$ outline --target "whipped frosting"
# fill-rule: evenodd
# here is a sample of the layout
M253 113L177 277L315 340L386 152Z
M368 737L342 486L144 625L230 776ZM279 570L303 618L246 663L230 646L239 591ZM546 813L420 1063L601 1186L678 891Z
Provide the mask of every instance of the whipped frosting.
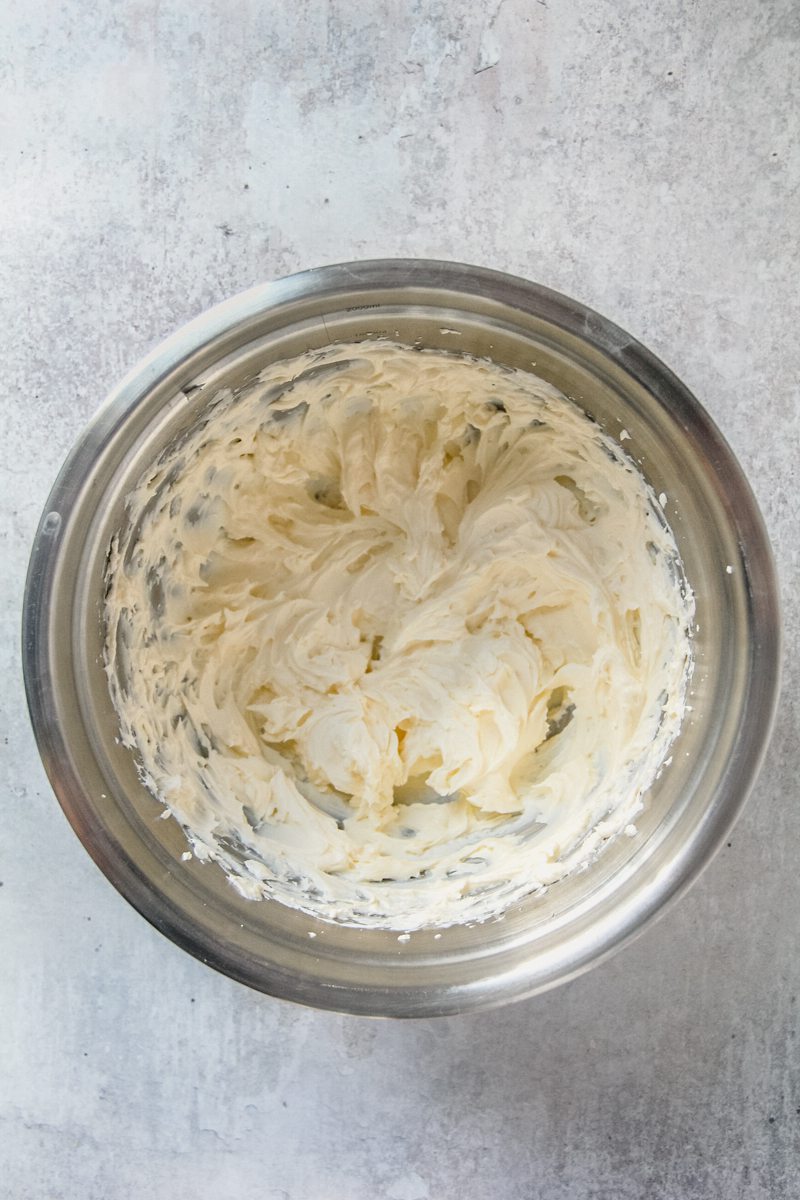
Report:
M690 661L688 633L694 608L671 532L648 484L620 447L580 410L540 378L481 360L376 342L337 346L271 365L240 393L218 393L203 420L151 466L127 500L127 523L112 543L107 578L105 663L123 740L135 753L144 782L183 827L196 857L215 860L245 897L271 897L321 918L405 930L490 917L589 860L604 841L631 825L681 723Z

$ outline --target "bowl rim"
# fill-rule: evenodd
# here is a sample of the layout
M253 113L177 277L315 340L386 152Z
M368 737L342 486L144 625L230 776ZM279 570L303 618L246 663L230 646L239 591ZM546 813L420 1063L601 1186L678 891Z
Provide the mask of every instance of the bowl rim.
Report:
M766 529L752 490L728 443L704 408L667 366L628 333L587 306L542 285L484 267L437 260L392 258L338 263L313 268L250 288L210 308L163 340L123 378L88 422L67 456L46 501L34 540L26 578L22 622L22 657L26 697L38 749L57 799L76 834L109 881L141 915L183 949L230 977L278 997L337 1011L403 1016L424 1016L484 1009L540 992L583 973L624 946L683 895L721 846L748 796L766 752L778 704L781 664L781 619L777 575ZM250 318L310 296L340 295L344 291L388 290L399 287L476 295L545 319L602 352L696 433L735 493L733 511L740 544L746 547L751 588L748 622L759 657L759 672L749 672L747 699L752 718L744 724L724 776L737 782L723 799L718 793L670 865L648 889L643 905L605 922L602 940L581 961L541 979L515 970L513 979L484 994L464 989L452 1003L423 995L387 1006L361 988L315 984L286 975L266 981L218 942L198 935L189 923L165 908L163 895L119 860L106 841L94 835L87 820L81 780L70 759L68 739L48 700L57 669L48 632L52 608L56 600L63 527L77 501L77 481L100 447L160 380L202 347Z

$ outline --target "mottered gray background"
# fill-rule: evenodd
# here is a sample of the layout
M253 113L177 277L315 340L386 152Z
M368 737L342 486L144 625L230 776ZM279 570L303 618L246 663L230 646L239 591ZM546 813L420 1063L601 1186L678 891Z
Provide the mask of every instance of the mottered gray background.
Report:
M798 48L800 11L793 0L595 0L429 0L274 0L6 0L0 11L0 358L2 715L0 881L0 1196L111 1200L443 1200L500 1196L504 1200L734 1200L800 1196L800 1066L796 1036L800 998L800 832L798 395ZM18 635L24 571L33 530L60 461L107 390L153 343L214 302L265 279L334 260L403 255L454 258L516 272L577 297L621 324L666 360L701 398L746 466L767 520L782 577L786 630L784 689L774 738L752 800L726 846L687 898L623 954L557 992L483 1015L408 1023L377 1022L303 1010L250 992L192 960L142 921L101 877L66 824L40 766L23 704Z

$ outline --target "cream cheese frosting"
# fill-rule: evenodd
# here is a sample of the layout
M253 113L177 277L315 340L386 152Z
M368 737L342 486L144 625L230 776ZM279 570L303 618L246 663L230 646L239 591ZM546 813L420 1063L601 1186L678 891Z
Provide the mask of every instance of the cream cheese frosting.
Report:
M110 547L105 617L107 673L124 743L134 750L144 782L183 827L196 857L215 860L247 898L271 897L321 918L404 930L486 918L588 861L606 839L631 825L680 725L689 670L692 601L672 534L645 479L616 443L572 403L537 376L475 359L377 341L337 346L271 365L241 393L219 393L202 422L160 457L127 499L127 522Z

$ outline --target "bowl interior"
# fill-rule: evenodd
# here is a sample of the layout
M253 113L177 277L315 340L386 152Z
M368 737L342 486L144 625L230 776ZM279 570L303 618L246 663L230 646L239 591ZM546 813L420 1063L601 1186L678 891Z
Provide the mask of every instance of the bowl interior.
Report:
M175 336L123 382L72 453L52 493L33 551L26 609L26 674L32 713L45 764L63 806L83 842L118 889L165 934L215 967L263 991L320 1006L386 1015L419 1015L482 1007L550 986L610 952L691 879L725 835L752 778L768 731L777 683L777 612L770 554L753 498L727 446L698 404L667 370L620 330L562 297L506 277L453 266L395 263L324 269L246 294L211 312ZM574 399L623 445L657 493L661 493L696 600L695 664L685 724L637 822L639 837L615 839L591 865L487 923L416 932L401 942L397 932L359 929L320 922L275 902L248 902L238 895L215 865L181 861L186 840L139 781L131 753L122 747L102 665L103 576L109 541L123 519L123 500L142 472L173 439L202 419L220 388L239 388L272 361L336 342L378 337L412 345L464 352L533 371Z

